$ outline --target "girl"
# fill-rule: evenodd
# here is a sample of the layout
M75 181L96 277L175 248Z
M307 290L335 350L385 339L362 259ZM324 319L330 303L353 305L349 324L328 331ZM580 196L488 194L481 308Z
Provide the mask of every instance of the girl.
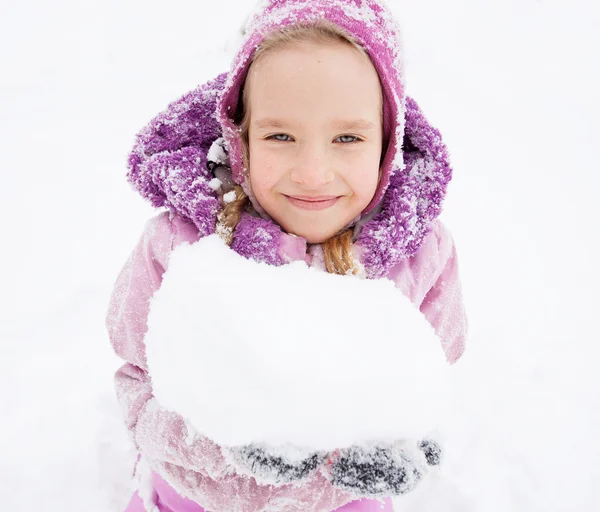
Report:
M437 219L451 174L447 151L437 130L429 125L413 99L406 97L398 26L381 0L265 0L248 22L246 37L229 73L224 74L183 96L155 118L139 134L129 160L129 182L155 206L169 209L152 218L116 281L106 321L112 346L126 362L116 373L116 389L131 436L140 455L136 470L140 485L126 511L333 511L392 510L391 500L355 499L373 494L373 472L353 482L338 477L348 461L341 452L331 453L324 463L309 472L280 463L277 469L288 477L276 485L239 472L228 463L221 447L206 437L192 436L183 416L162 408L154 398L143 345L150 299L160 286L170 252L182 242L192 243L216 231L236 252L248 258L277 266L301 259L325 272L389 279L419 308L439 336L448 361L453 364L463 353L467 329L454 243L448 229ZM436 464L439 454L433 445L421 445L429 464ZM404 478L397 486L386 480L391 495L409 489ZM255 453L252 460L278 466L272 457Z

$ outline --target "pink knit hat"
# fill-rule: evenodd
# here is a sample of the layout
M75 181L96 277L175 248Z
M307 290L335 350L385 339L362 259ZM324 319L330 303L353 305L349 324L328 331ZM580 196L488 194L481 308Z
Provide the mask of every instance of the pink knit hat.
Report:
M222 95L218 101L217 116L222 128L234 181L248 189L247 169L244 169L239 129L233 119L236 113L240 92L252 60L252 56L268 34L279 29L297 24L326 20L334 23L352 35L368 54L379 75L383 91L383 131L384 135L383 146L385 153L382 160L380 181L373 199L365 209L363 215L374 209L383 197L393 174L404 169L402 150L405 126L405 95L404 70L399 26L383 0L263 0L251 16L245 30L246 37L239 52L235 58Z

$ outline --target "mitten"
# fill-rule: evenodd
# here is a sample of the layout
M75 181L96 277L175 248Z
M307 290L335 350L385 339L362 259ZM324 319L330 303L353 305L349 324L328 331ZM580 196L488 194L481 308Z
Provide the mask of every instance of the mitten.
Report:
M405 444L378 444L368 447L355 446L339 451L339 456L332 461L330 472L331 482L336 486L360 496L378 497L404 494L415 488L427 471L429 466L438 465L441 461L441 450L438 444L431 440L423 440L415 447Z
M306 478L321 465L323 464L327 456L326 452L317 452L299 457L294 457L279 450L275 450L265 445L251 444L229 449L229 454L235 467L245 473L250 474L262 483L271 483L278 484L294 482Z

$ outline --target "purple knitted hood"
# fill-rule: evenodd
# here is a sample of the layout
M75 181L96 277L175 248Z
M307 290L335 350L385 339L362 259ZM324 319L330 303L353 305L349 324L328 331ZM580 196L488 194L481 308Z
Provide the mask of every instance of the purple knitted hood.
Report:
M221 206L219 194L211 186L214 178L208 164L210 150L217 139L224 138L233 179L240 184L245 178L237 130L228 115L237 100L252 52L267 30L287 24L324 17L350 31L369 53L380 75L384 91L384 119L393 123L382 168L382 184L378 193L381 197L366 209L372 211L355 235L355 243L361 246L361 260L369 278L382 277L399 261L416 253L429 231L431 222L440 214L447 187L452 175L447 149L438 130L430 126L414 100L405 96L397 38L397 27L380 0L340 0L318 1L296 0L268 0L263 2L249 22L246 41L234 62L232 70L194 89L172 103L139 132L128 160L128 181L156 207L165 207L195 223L201 237L215 232L216 216ZM235 232L232 248L244 256L272 264L283 264L278 251L282 231L272 220L244 214Z

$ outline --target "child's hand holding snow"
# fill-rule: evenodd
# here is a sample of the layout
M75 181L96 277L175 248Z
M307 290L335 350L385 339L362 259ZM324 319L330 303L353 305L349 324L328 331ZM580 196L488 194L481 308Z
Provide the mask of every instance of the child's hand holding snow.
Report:
M441 450L435 442L428 440L413 444L407 443L378 443L370 447L355 446L340 450L339 456L333 460L330 470L332 483L337 486L360 496L370 496L375 497L400 495L411 491L420 481L428 470L428 465L437 465L440 461Z
M152 299L146 337L147 357L155 395L162 406L185 416L197 431L220 445L226 458L242 472L254 475L259 482L284 482L302 479L317 471L324 471L335 485L364 496L404 493L413 488L427 471L428 461L439 461L439 450L419 448L419 440L437 428L447 401L449 367L437 336L424 316L390 281L333 275L311 269L301 262L276 267L247 260L227 247L217 236L207 237L192 245L181 245L171 253L169 266L160 288ZM232 311L235 320L224 325L215 321L215 311ZM349 318L347 312L355 310L359 296L361 313ZM251 290L251 297L245 300L238 290Z
M334 485L359 496L378 497L405 494L417 485L428 470L428 465L439 465L441 457L441 450L438 444L430 440L424 440L412 445L406 442L386 443L378 443L371 446L354 446L334 451L333 453L317 452L303 458L288 452L254 444L231 449L230 453L235 459L234 465L246 473L256 477L262 482L278 484L295 482L307 478L324 464L323 472Z
M260 482L277 484L294 482L308 477L325 462L328 456L326 452L315 452L308 455L302 454L298 455L297 451L292 447L292 451L278 450L265 445L251 444L232 448L228 450L234 464L239 470L257 478Z

